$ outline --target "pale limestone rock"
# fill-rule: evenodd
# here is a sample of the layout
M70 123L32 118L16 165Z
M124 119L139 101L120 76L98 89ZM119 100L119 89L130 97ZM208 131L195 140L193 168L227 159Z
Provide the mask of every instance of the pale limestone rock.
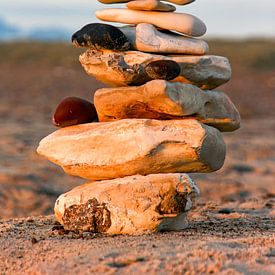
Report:
M94 101L100 121L103 122L129 118L173 119L182 119L188 117L193 117L201 122L212 126L222 131L234 131L240 127L240 117L239 113L227 95L222 92L214 91L204 91L193 85L180 83L172 83L162 80L153 80L142 86L113 88L105 88L97 90L94 97Z
M80 231L100 232L110 234L138 234L147 233L158 230L173 231L179 231L185 229L188 224L185 216L187 211L190 210L199 192L199 190L189 176L185 174L160 174L156 175L141 176L139 175L111 180L89 183L75 188L67 193L60 196L57 200L55 206L55 214L57 219L67 230Z
M127 4L127 8L135 10L156 11L169 12L172 12L176 10L175 6L164 3L158 0L134 0L136 1L131 1Z
M144 2L144 0L138 0L134 1L130 0L99 0L99 2L106 4L112 4L121 3L134 2L141 1L139 2ZM167 0L164 2L169 2L179 5L185 5L193 2L196 0ZM154 0L149 0L152 1Z
M204 35L206 32L206 26L201 20L196 17L192 15L182 13L170 12L144 11L133 10L127 9L105 9L96 12L96 17L103 21L116 22L130 24L149 23L166 30L171 30L176 31L180 33L195 37Z
M144 84L152 79L147 74L145 69L147 65L153 61L162 60L174 60L180 65L181 69L180 75L172 81L186 83L195 85L203 89L213 89L227 82L231 77L231 67L227 58L218 56L206 55L202 56L180 55L168 56L152 54L135 51L118 52L112 51L100 51L88 50L80 56L80 61L86 72L90 75L95 77L102 82L114 86L123 86L140 85Z
M163 173L200 172L211 172L220 169L224 163L225 155L225 145L221 134L217 129L204 125L193 119L179 120L172 120L126 119L113 122L109 122L85 124L68 127L58 130L42 140L39 145L37 152L51 161L61 166L66 173L77 176L93 180L99 180L110 179L134 175L138 174L143 175Z
M121 27L120 29L129 40L133 49L144 52L172 54L185 54L202 55L206 54L209 50L208 44L202 40L179 35L171 32L167 33L162 32L156 29L153 25L145 23L141 23L134 27L129 26Z

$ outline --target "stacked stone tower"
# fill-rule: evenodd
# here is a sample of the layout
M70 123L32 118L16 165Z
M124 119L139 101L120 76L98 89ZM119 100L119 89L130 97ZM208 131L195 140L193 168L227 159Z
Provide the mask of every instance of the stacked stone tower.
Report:
M182 230L187 227L186 212L191 210L199 191L195 184L186 173L205 172L212 172L221 168L224 162L226 150L221 132L237 130L240 125L240 115L231 101L223 92L212 90L231 79L231 68L227 59L219 56L207 55L208 49L207 42L194 38L202 35L207 31L204 23L194 16L175 12L175 6L165 2L181 5L190 4L193 0L171 0L164 2L157 0L100 0L107 4L127 2L127 8L119 9L106 9L95 13L100 20L130 24L120 27L98 23L87 25L73 35L72 40L74 45L89 48L80 57L80 61L86 72L112 87L97 90L94 96L94 104L78 98L67 98L58 107L53 118L54 124L62 128L42 140L37 152L62 167L66 173L88 179L89 183L82 185L59 197L56 202L55 213L58 220L68 230L79 231L102 232L112 234L137 234L159 230Z

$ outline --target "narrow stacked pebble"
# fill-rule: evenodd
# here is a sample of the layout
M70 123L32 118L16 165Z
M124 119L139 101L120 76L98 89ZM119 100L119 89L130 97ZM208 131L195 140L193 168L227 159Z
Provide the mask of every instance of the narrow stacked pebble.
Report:
M87 51L80 56L80 61L86 72L112 87L97 90L94 96L94 104L79 98L66 98L58 107L54 115L53 124L62 128L42 140L37 150L42 155L63 168L66 173L88 179L88 183L78 187L59 197L56 202L55 213L58 220L68 230L80 232L86 231L113 234L141 234L159 230L176 231L185 229L188 225L186 214L192 207L199 191L192 179L185 173L204 172L212 172L221 168L224 162L226 150L221 131L234 131L240 127L240 116L234 105L224 93L212 90L230 79L232 70L226 57L207 55L208 49L207 43L194 37L202 36L206 31L204 23L194 16L175 12L176 6L157 0L100 0L105 4L127 3L127 9L106 9L95 13L100 20L132 24L120 27L116 27L108 24L96 23L87 25L72 36L72 43L79 47L88 47ZM185 5L194 0L169 0L172 4Z

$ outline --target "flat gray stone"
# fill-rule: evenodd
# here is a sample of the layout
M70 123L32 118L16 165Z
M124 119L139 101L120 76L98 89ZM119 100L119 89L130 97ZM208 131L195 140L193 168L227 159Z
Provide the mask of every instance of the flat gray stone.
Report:
M175 33L162 32L156 29L152 24L142 23L134 27L130 26L120 27L120 29L125 35L131 43L131 48L139 51L153 53L176 54L181 54L202 55L206 54L209 50L208 44L202 40L179 35Z

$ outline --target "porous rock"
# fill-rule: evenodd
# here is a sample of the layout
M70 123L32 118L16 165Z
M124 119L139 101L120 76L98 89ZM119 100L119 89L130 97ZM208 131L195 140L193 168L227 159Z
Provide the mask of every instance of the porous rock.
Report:
M110 51L100 51L88 50L80 56L80 61L88 75L95 77L102 82L114 86L134 86L144 84L152 79L146 72L145 68L150 62L161 60L172 60L177 62L181 69L180 75L172 81L186 83L195 85L203 89L213 89L227 82L231 77L231 67L227 58L219 56L207 55L202 56L186 55L178 55L168 56L152 54L135 51L118 52Z
M127 119L114 122L108 122L83 124L59 129L42 140L39 145L37 152L51 161L61 166L65 172L72 175L94 180L100 180L117 178L139 174L144 175L161 173L210 172L220 169L224 163L225 155L225 145L221 133L216 129L200 123L196 119L176 120Z
M122 51L130 49L130 43L125 35L118 28L111 25L99 23L93 23L85 26L77 32L73 34L72 39L73 44L79 47L88 47L92 49L99 50L101 49L118 50Z
M111 88L105 88L97 90L94 97L96 108L99 115L99 120L103 122L129 118L173 119L180 119L193 117L201 122L212 126L222 131L234 131L240 127L240 115L234 105L225 93L218 91L204 91L193 85L180 83L173 83L161 80L153 80L142 86Z
M204 35L206 32L206 27L204 23L198 18L192 15L184 13L168 12L148 11L144 11L125 9L119 8L121 9L106 9L97 11L96 14L97 18L104 21L131 24L148 23L160 28L167 30L171 30L187 35L196 37Z
M144 52L154 53L177 54L183 54L202 55L206 54L209 50L208 44L202 40L180 35L172 32L164 32L158 29L154 26L150 24L145 23L141 23L136 26L126 26L120 27L120 29L130 41L132 49Z
M148 233L156 230L167 231L178 231L187 228L187 222L185 216L186 212L192 208L195 199L199 192L197 187L188 175L184 174L154 174L156 175L141 176L139 175L111 180L88 183L75 188L67 193L60 196L57 200L55 206L55 214L58 221L63 224L65 229L73 231L115 234L137 234Z

